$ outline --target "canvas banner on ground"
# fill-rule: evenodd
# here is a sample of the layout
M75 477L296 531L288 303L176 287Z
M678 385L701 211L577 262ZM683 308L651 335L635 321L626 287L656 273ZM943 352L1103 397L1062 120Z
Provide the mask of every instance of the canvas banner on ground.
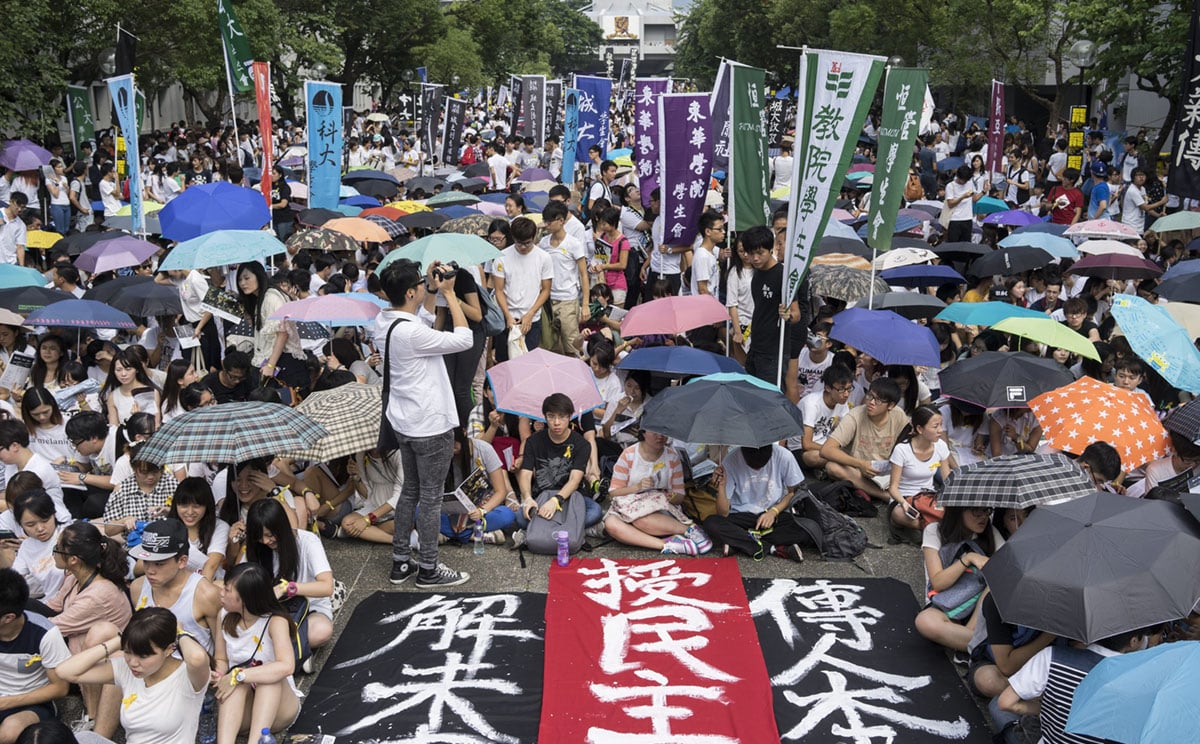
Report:
M988 154L986 166L989 173L994 175L1001 172L1004 152L1005 102L1004 83L993 79L990 100L990 116L988 124Z
M325 82L305 81L305 93L307 128L309 207L335 209L339 200L343 139L341 118L342 112L342 90L340 84Z
M538 741L601 744L697 742L723 744L778 741L767 674L735 561L715 559L634 561L605 559L573 560L568 567L552 566L546 615L545 686Z
M770 224L770 216L765 98L765 70L728 61L730 84L730 122L732 134L730 139L727 193L730 228L739 233L753 226Z
M575 173L576 155L579 131L579 108L580 90L573 88L565 88L564 93L564 115L562 148L563 152L562 171L560 180L569 186L575 182Z
M1182 198L1200 199L1200 58L1200 0L1192 3L1192 12L1186 53L1184 57L1180 96L1177 108L1179 112L1172 140L1172 150L1170 176L1167 180L1167 191Z
M868 222L867 242L876 251L887 251L891 246L896 219L912 162L913 147L919 132L920 118L928 76L928 70L912 68L889 68L885 82L881 125L879 129L876 168L871 198L871 216Z
M893 579L832 580L828 579L745 579L744 584L773 689L775 719L782 742L853 742L857 744L931 744L947 742L986 744L993 740L979 709L940 647L920 637L910 626L918 608L908 585Z
M807 271L816 245L822 235L857 142L857 137L877 87L885 61L883 57L824 50L810 50L801 55L796 122L796 138L786 246L784 298L793 298Z
M698 230L698 222L703 210L712 168L712 142L707 94L663 94L658 97L660 130L659 135L659 155L661 162L661 200L664 244L674 246L682 245L691 246Z
M136 96L133 74L128 74L107 79L108 89L125 144L125 148L129 188L132 230L136 234L143 234L145 230L142 181L141 183L136 104Z
M270 91L270 65L266 62L253 62L253 75L260 132L272 132L272 125ZM265 197L269 208L271 204L271 195L273 175L272 171L273 161L273 137L262 137L262 165L261 190Z
M218 0L217 7L224 54L232 87L239 93L250 91L254 87L252 66L254 62L247 39L237 18L230 0Z
M333 736L338 743L395 741L529 743L536 741L542 694L545 595L525 593L503 594L376 592L359 604L348 624L355 632L342 634L304 700L301 713L291 730L319 743L322 735Z
M668 91L670 82L669 78L644 78L635 81L635 140L636 164L641 199L643 207L649 207L651 193L659 186L661 177L661 164L659 146L658 96Z
M588 162L588 149L594 145L599 145L602 160L607 156L609 133L609 111L613 81L609 78L575 75L575 88L579 90L579 113L578 136L575 160L582 163Z
M76 159L81 156L80 147L83 142L92 142L95 138L95 126L89 89L81 86L66 86L66 101L68 121L72 134Z

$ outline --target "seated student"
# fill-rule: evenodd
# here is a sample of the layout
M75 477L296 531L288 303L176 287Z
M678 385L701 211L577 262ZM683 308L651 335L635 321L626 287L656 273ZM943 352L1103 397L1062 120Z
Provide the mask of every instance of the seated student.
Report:
M848 399L853 388L854 373L842 364L831 364L821 374L822 388L803 396L798 404L803 422L803 435L788 440L788 446L802 466L815 470L824 468L828 461L820 455L820 450L842 417L849 413Z
M1080 455L1075 459L1075 463L1090 477L1097 490L1124 494L1124 489L1121 482L1123 476L1122 461L1119 453L1112 445L1102 441L1097 441L1088 445Z
M902 433L890 457L890 481L888 491L892 501L890 512L890 523L902 529L921 530L934 521L933 513L941 511L936 506L936 494L934 490L934 475L940 475L944 482L953 466L953 455L944 439L945 431L941 413L933 406L921 406L915 411L909 424ZM913 502L919 499L925 508L921 510Z
M81 471L72 475L85 490L84 495L66 494L67 506L81 518L97 518L101 516L109 496L117 484L112 482L111 476L114 464L118 457L116 441L117 427L110 427L104 414L96 411L80 412L66 421L65 428L66 434L78 457L72 461Z
M4 466L5 483L19 472L32 472L38 476L47 492L54 501L56 514L60 523L69 524L73 519L73 515L66 507L60 479L52 464L44 457L29 450L30 436L25 424L18 420L0 420L0 461Z
M165 516L168 510L168 504L178 485L175 476L165 471L163 466L140 460L133 459L133 474L122 481L107 502L103 515L104 529L107 534L116 535L133 531L139 521L150 521ZM136 448L132 450L132 457L136 458Z
M228 540L229 525L216 517L216 508L210 484L202 478L192 476L180 481L172 498L167 518L180 521L187 530L189 546L187 571L200 574L212 581L223 577L222 565Z
M367 486L366 498L355 502L354 509L341 520L338 536L346 536L380 544L392 544L395 524L393 514L399 495L401 479L399 454L396 452L387 457L381 457L376 450L355 455Z
M1007 408L993 411L988 415L989 437L989 450L992 457L1003 455L1034 453L1040 444L1042 437L1042 427L1030 408Z
M609 490L611 505L603 523L608 534L622 543L654 549L664 554L694 555L703 554L712 548L712 541L678 506L685 494L683 467L675 450L667 447L668 437L652 431L642 431L642 441L626 448L616 462Z
M30 590L21 575L11 569L0 569L0 743L9 744L14 743L25 729L39 722L57 718L53 701L66 696L69 684L60 678L57 668L70 658L70 653L59 629L43 616L26 610Z
M542 405L542 414L546 421L545 428L531 435L525 443L518 479L522 507L515 517L519 528L526 529L535 512L543 518L549 519L569 498L583 498L586 511L585 524L590 527L600 522L604 511L592 498L583 495L580 489L592 448L583 435L573 429L571 423L574 412L574 405L569 397L559 392L546 397ZM553 496L539 507L535 498L547 492L553 492Z
M484 543L499 544L505 542L505 533L512 530L516 523L515 515L516 499L508 475L499 456L490 444L477 439L466 439L462 429L455 429L454 452L448 477L447 488L451 490L469 480L480 479L486 484L482 492L485 498L474 510L466 514L452 516L443 512L440 519L440 534L452 541L464 544L471 542L475 521L483 521Z
M249 355L239 350L230 350L221 362L221 369L215 372L211 372L204 377L202 382L212 393L218 403L245 401L255 384L251 368L251 359Z
M1134 356L1127 355L1118 358L1114 365L1113 381L1116 387L1137 393L1143 398L1150 409L1154 410L1154 404L1150 395L1140 387L1145 378L1145 368L1142 360Z
M851 409L839 422L819 451L820 456L827 461L826 471L832 479L850 481L855 487L874 499L885 500L889 498L886 489L890 483L890 467L887 462L895 442L909 418L897 405L900 399L900 390L895 381L882 376L871 382L863 406Z
M1081 297L1072 297L1064 303L1062 311L1063 317L1062 322L1069 328L1094 343L1102 340L1098 327L1088 316L1088 308L1087 301Z
M12 514L25 537L17 550L11 567L22 575L26 581L32 598L42 599L55 596L65 577L63 571L56 565L54 554L60 534L65 527L56 517L53 501L43 489L38 488L20 493L11 501Z
M1168 485L1177 491L1186 491L1186 483L1176 483L1175 478L1186 481L1188 476L1200 463L1200 446L1193 442L1191 438L1177 433L1167 428L1173 454L1153 461L1144 466L1144 478L1127 489L1126 495L1133 497L1144 496L1157 487Z
M144 528L141 543L130 550L130 556L141 562L144 574L133 581L129 590L136 611L151 607L166 607L176 616L179 627L194 638L210 656L214 649L212 634L217 631L217 619L220 608L219 588L201 574L189 570L189 557L190 545L187 528L175 519L153 521Z
M993 597L988 593L981 600L981 622L977 623L972 641L973 647L969 647L971 662L967 677L968 685L976 695L990 699L999 696L1008 685L1008 679L1025 665L1035 654L1055 641L1056 636L1027 627L1005 623L1001 617Z
M738 447L726 456L716 477L718 488L716 513L704 520L703 528L725 555L730 555L732 549L754 557L761 557L765 551L797 561L803 561L802 544L811 544L811 537L797 522L788 508L804 478L799 466L787 450L777 443L756 448Z
M622 449L638 442L639 425L645 406L650 396L649 391L651 380L649 372L631 371L626 376L624 382L624 395L608 407L601 428L601 437L598 441L601 456L619 455Z
M105 640L75 655L61 666L64 679L83 684L117 686L121 694L120 721L128 744L190 744L195 741L203 702L210 681L209 654L199 641L185 628L180 632L177 616L162 608L148 607L134 613L123 633L109 623L96 630Z

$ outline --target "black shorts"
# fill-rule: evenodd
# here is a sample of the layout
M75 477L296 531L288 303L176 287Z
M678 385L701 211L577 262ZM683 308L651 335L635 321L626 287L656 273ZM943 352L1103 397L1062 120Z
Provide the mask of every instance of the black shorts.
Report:
M0 725L9 717L24 712L32 712L36 714L39 722L56 718L57 714L54 705L50 702L31 705L0 711Z

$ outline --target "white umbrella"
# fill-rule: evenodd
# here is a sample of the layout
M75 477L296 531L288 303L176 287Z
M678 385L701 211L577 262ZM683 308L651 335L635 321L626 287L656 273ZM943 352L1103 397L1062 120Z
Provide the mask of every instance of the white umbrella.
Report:
M1125 243L1110 239L1092 239L1084 242L1076 247L1082 253L1095 255L1104 254L1118 254L1139 257L1144 257L1143 253L1135 247Z
M878 270L885 270L905 266L922 264L937 258L937 254L927 249L905 247L895 248L877 256L874 262L874 267Z

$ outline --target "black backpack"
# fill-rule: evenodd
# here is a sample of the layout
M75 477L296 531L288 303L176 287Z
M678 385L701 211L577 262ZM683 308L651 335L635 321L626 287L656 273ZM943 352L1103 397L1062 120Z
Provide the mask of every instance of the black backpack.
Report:
M797 516L797 523L811 534L814 523L819 530L819 534L812 534L819 551L826 560L839 561L849 561L863 553L868 546L868 538L864 529L853 519L839 512L823 501L808 494L799 494L791 509Z
M811 481L806 481L806 485L813 496L841 513L854 517L877 517L878 509L869 499L865 499L856 493L853 484L845 479L831 482Z

